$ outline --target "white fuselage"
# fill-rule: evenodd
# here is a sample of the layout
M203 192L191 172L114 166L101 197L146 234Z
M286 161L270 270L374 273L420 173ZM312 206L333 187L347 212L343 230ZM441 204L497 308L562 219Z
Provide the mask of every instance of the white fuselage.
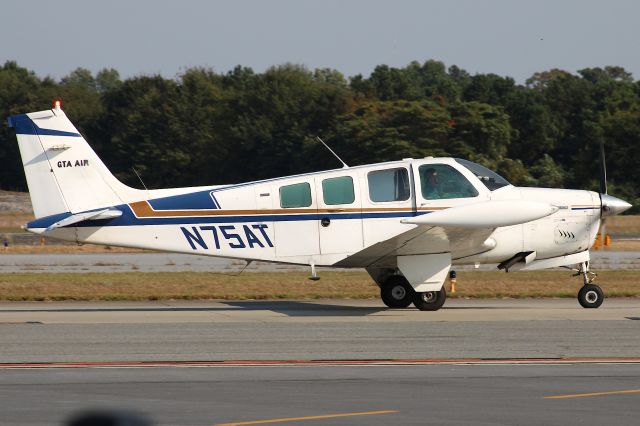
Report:
M324 266L367 267L376 261L377 254L347 260L350 256L416 227L410 224L401 223L401 219L468 204L492 200L521 201L542 201L560 208L554 213L539 220L493 229L483 244L470 244L449 238L444 231L440 240L424 248L424 254L450 252L452 264L499 263L520 252L534 252L537 260L585 252L593 244L600 221L600 200L598 194L591 191L516 187L509 185L491 191L470 171L451 158L425 158L355 167L236 185L152 191L150 199L131 199L114 208L124 211L122 217L109 221L90 222L78 227L50 230L46 235L72 241L232 258ZM425 186L425 171L434 166L451 168L466 179L464 190L457 196L454 187L443 198L430 196ZM47 227L36 221L29 225L30 232L43 233ZM495 210L495 216L509 213ZM445 181L442 185L454 185Z

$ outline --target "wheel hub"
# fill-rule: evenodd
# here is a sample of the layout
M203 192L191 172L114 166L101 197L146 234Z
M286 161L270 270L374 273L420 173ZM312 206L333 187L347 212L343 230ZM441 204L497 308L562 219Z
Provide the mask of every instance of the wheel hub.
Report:
M391 293L392 297L396 300L402 300L406 297L407 293L405 288L401 285L397 285L392 288Z
M585 299L590 303L595 303L598 299L598 294L594 291L588 291L585 295Z
M422 298L424 302L428 303L432 303L437 299L436 292L426 292L422 294Z

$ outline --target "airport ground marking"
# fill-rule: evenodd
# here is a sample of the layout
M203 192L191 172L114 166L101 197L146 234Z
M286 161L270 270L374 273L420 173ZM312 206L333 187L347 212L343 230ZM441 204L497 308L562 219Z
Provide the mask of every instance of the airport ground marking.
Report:
M544 399L568 399L573 398L588 397L608 395L625 394L636 393L640 393L640 389L631 389L629 390L623 390L615 391L601 392L578 394L557 395L549 396L545 396Z
M315 420L327 419L343 417L347 417L371 415L376 415L398 413L398 410L379 410L381 411L358 412L321 415L298 417L282 418L237 422L216 424L213 426L233 426L250 425L274 423L280 423L296 421Z

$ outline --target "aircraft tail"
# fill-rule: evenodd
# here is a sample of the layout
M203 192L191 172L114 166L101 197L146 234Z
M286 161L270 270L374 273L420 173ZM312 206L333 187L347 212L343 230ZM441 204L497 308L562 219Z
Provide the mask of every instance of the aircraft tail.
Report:
M35 217L39 218L62 213L75 213L117 205L136 199L144 198L141 191L126 186L115 178L56 103L55 109L13 116L8 119L9 126L15 128Z

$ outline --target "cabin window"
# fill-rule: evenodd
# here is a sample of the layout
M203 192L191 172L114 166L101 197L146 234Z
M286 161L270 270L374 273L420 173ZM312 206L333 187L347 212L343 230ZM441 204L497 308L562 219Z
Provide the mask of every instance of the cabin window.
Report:
M419 172L421 184L421 190L423 198L429 200L477 197L479 194L475 188L461 173L451 166L442 164L428 164L419 166Z
M323 200L326 205L350 204L354 202L355 198L353 180L350 176L343 176L334 178L324 179L322 182Z
M408 173L405 168L396 168L394 169L382 170L370 172L368 176L369 196L372 202L381 202L404 201L409 199L410 195L410 185Z
M312 203L311 190L309 183L305 182L281 187L279 191L280 193L280 206L283 208L310 207Z

